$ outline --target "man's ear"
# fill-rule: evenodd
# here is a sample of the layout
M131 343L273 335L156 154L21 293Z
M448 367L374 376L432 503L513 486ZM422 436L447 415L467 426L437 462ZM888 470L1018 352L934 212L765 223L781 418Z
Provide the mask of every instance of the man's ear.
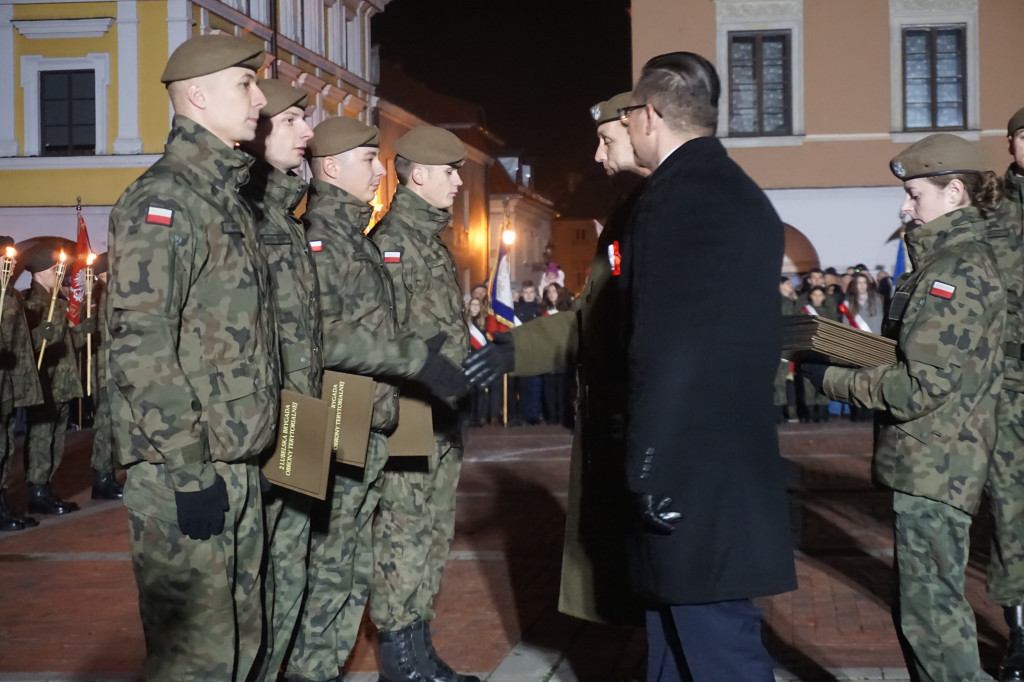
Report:
M411 181L418 185L422 186L426 180L426 169L418 165L413 165L409 176Z
M202 86L193 80L187 85L186 92L186 96L191 105L198 109L205 109L207 106L207 101L206 94Z

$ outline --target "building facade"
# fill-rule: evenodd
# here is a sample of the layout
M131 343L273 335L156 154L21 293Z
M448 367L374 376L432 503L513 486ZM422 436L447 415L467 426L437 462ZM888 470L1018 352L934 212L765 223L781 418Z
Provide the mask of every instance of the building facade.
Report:
M384 9L387 0L121 0L104 2L0 0L0 232L19 240L44 233L75 238L75 201L80 196L95 251L105 251L108 211L126 186L159 157L173 116L160 76L170 53L190 36L218 31L258 41L270 54L260 77L279 77L309 91L313 124L332 114L370 120L375 105L376 64L370 45L370 17Z
M892 268L896 248L890 237L898 227L903 190L889 170L887 162L907 145L933 132L951 132L984 144L992 168L1001 174L1008 164L1005 122L1024 102L1018 70L1018 28L1024 24L1024 3L1017 0L856 0L632 0L633 67L635 77L647 58L679 49L700 53L715 62L722 82L718 134L732 156L765 189L784 221L810 238L823 266L841 268L857 263Z

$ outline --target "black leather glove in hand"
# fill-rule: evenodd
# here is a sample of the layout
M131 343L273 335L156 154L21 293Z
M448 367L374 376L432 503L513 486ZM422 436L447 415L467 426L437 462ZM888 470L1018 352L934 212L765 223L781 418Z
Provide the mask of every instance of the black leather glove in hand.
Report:
M440 398L460 397L469 392L469 385L462 373L456 365L440 354L440 350L448 334L441 333L425 341L428 351L426 363L413 378L425 386L436 396Z
M798 367L799 374L808 380L817 392L822 393L823 382L825 373L830 365L818 363L801 363Z
M175 500L179 527L182 533L195 540L205 540L224 531L224 514L229 508L225 481L218 475L213 486L194 492L175 492Z
M466 377L470 384L477 388L484 388L491 385L496 379L514 370L515 362L514 337L508 332L494 333L493 341L471 355L462 363L464 368Z
M37 329L38 336L37 341L40 339L45 340L48 344L52 344L60 339L60 335L55 324L51 322L43 322Z
M637 503L642 522L649 530L662 535L670 535L675 529L674 525L682 519L681 513L668 509L673 500L667 496L642 493L637 495Z
M96 317L82 318L77 326L78 331L83 334L95 334L97 329Z

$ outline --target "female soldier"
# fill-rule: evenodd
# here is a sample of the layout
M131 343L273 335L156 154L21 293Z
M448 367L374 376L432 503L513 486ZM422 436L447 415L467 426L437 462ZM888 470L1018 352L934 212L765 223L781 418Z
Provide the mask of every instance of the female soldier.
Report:
M887 317L886 334L897 341L897 364L862 369L816 366L803 368L807 377L833 399L880 411L880 430L876 440L873 470L875 477L894 490L896 562L899 576L899 624L911 648L909 664L923 680L966 682L981 679L975 621L964 591L971 517L977 510L995 437L995 406L1001 386L1006 295L986 236L1002 194L997 177L985 169L980 148L954 135L936 133L912 145L891 161L892 172L903 181L906 196L901 209L913 219L905 237L914 272L900 282Z

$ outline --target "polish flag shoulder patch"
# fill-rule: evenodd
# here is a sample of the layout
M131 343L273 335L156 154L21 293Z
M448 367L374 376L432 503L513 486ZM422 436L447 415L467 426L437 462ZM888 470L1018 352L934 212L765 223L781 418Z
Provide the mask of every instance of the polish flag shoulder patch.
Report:
M146 223L167 226L171 226L173 219L173 212L172 210L154 206L149 206L146 219Z
M323 249L323 245L322 240L313 240L309 242L310 250L313 252L321 252Z
M401 251L385 251L383 254L384 263L401 263Z
M953 299L955 293L956 287L938 280L934 280L930 287L929 294L948 300Z

